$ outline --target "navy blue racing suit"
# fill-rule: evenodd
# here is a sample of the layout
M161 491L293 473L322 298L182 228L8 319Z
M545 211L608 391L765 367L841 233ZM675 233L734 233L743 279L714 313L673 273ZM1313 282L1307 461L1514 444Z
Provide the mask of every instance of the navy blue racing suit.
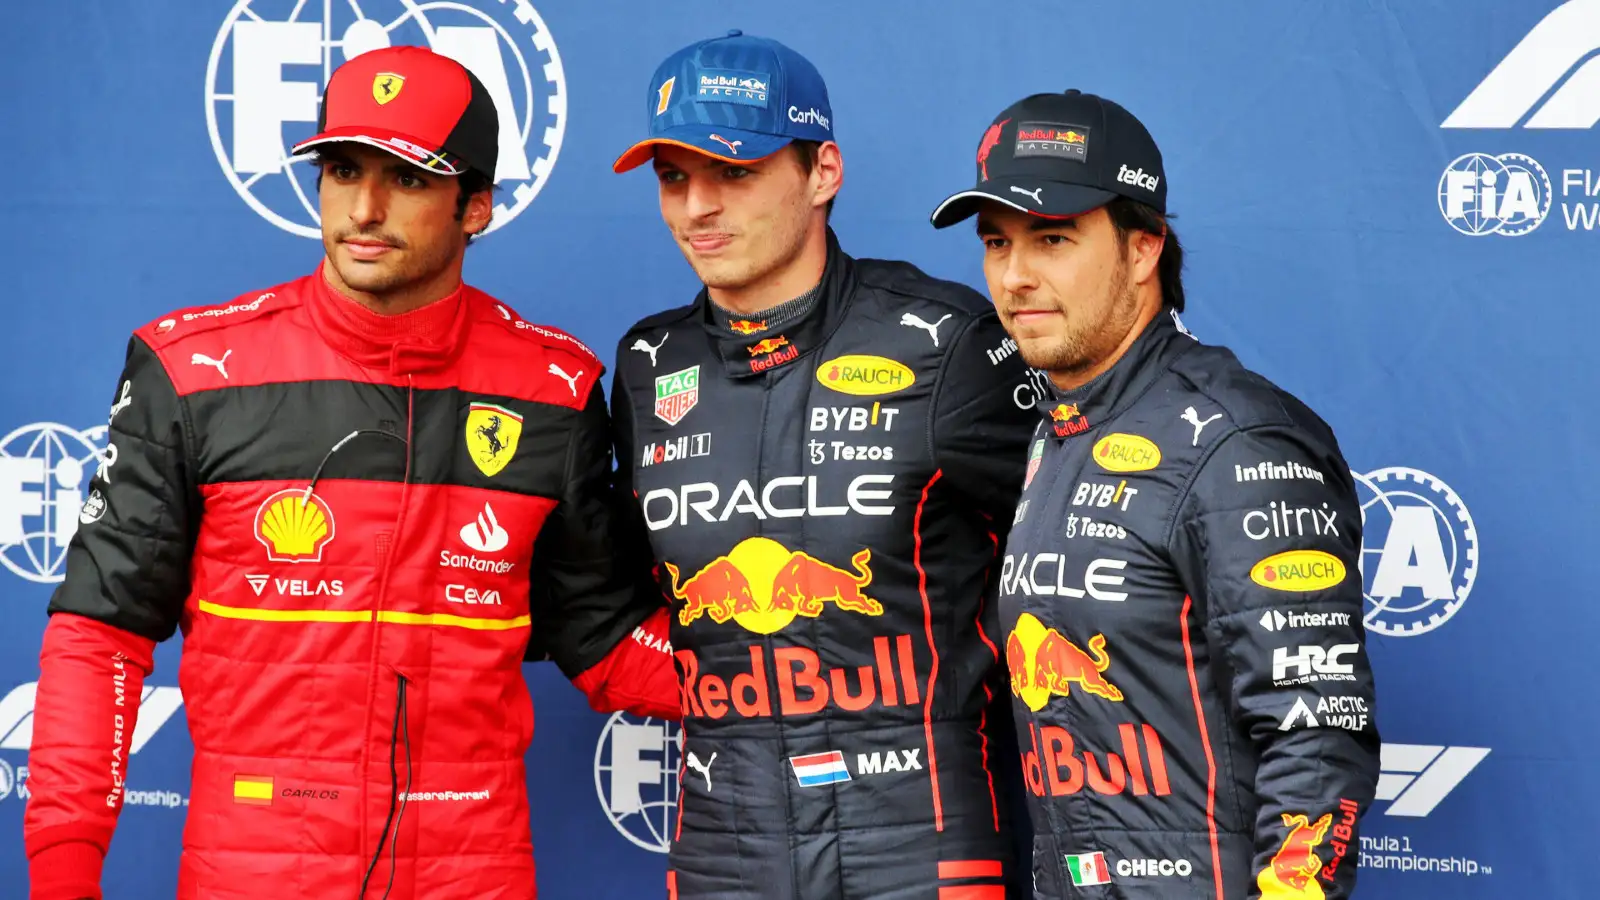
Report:
M1000 550L1020 486L1037 391L988 302L969 288L929 277L906 263L851 259L830 234L827 266L815 305L799 319L774 324L757 316L722 324L702 293L694 304L646 318L622 337L612 395L621 481L638 497L638 531L647 538L673 612L671 638L684 692L684 762L679 825L672 836L670 885L680 900L929 900L954 897L1002 899L1007 880L1026 890L1026 868L1013 841L1006 786L1016 755L995 613Z
M1034 880L1036 897L1145 900L1350 897L1359 856L1358 821L1374 797L1379 768L1373 679L1365 649L1360 569L1362 519L1349 470L1329 426L1297 399L1241 365L1231 351L1195 341L1169 309L1154 320L1113 368L1077 390L1045 396L1002 568L1001 624L1034 834Z

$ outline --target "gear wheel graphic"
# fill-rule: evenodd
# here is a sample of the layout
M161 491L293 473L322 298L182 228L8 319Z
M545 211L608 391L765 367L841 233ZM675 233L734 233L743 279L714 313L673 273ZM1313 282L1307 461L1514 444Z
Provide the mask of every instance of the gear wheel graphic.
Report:
M1364 618L1368 629L1383 635L1401 637L1415 636L1434 630L1454 616L1465 602L1474 586L1478 570L1479 546L1475 524L1465 504L1449 485L1427 472L1406 467L1386 467L1364 474L1352 472L1355 478L1373 493L1373 498L1362 504L1363 522L1367 517L1367 509L1375 504L1381 504L1392 513L1394 505L1389 498L1396 494L1409 495L1432 508L1450 526L1451 543L1447 548L1447 561L1451 567L1453 594L1449 599L1429 602L1419 609L1409 611L1389 609L1390 598L1375 597L1370 593L1364 593L1369 609ZM1381 554L1382 548L1363 547L1363 554Z

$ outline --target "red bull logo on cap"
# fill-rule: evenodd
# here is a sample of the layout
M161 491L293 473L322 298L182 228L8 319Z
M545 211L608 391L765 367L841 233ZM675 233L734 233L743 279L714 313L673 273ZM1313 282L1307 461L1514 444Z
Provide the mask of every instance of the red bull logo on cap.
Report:
M1006 657L1012 692L1032 710L1039 711L1055 696L1069 697L1074 683L1081 691L1115 702L1124 700L1122 692L1102 675L1110 666L1111 660L1105 649L1105 635L1097 634L1087 642L1088 653L1052 628L1048 630L1033 614L1023 613L1006 641Z

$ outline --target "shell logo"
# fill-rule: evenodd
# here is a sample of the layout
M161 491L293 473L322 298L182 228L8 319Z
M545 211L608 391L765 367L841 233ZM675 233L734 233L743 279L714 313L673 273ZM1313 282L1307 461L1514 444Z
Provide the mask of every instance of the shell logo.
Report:
M304 489L285 489L274 493L261 504L255 519L255 535L266 548L269 560L276 562L320 562L323 549L335 536L335 524L331 510L323 499L313 492L308 495Z
M1123 433L1114 433L1101 438L1093 447L1093 459L1103 469L1119 473L1147 471L1159 465L1161 458L1160 449L1150 440L1142 436Z

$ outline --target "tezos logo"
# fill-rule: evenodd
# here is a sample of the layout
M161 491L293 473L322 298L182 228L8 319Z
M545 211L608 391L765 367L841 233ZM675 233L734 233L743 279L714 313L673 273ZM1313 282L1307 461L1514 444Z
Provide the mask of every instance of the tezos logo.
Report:
M683 756L681 731L678 723L619 712L608 719L597 744L595 759L595 783L600 804L616 829L633 844L649 851L666 854L670 849L671 833L679 791L679 773Z
M1477 576L1479 552L1474 522L1466 506L1448 485L1426 472L1402 467L1388 467L1364 474L1354 473L1363 516L1363 545L1361 563L1367 609L1363 620L1367 629L1388 636L1414 636L1438 628L1461 608L1469 594Z
M97 469L108 469L115 459L114 452L105 447L107 426L99 426L82 431L49 422L21 426L0 439L0 562L17 575L32 582L50 584L64 581L66 550L80 525L94 522L105 510L103 495L97 504L86 503L88 483Z
M1457 231L1472 236L1490 235L1519 236L1535 230L1549 214L1553 193L1549 177L1544 168L1531 157L1514 152L1496 156L1480 153L1468 153L1451 162L1441 177L1438 188L1438 207L1448 223Z
M567 96L561 58L544 20L527 0L414 3L409 0L376 0L361 4L294 4L239 0L226 17L212 47L206 74L206 117L214 152L230 183L252 209L279 228L304 237L320 238L314 166L289 163L288 148L314 133L321 93L332 70L363 52L398 45L422 45L462 63L484 84L498 109L500 142L495 183L510 187L511 205L498 205L488 231L495 231L526 209L546 183L561 147L567 115ZM307 67L320 67L320 80L301 80Z

